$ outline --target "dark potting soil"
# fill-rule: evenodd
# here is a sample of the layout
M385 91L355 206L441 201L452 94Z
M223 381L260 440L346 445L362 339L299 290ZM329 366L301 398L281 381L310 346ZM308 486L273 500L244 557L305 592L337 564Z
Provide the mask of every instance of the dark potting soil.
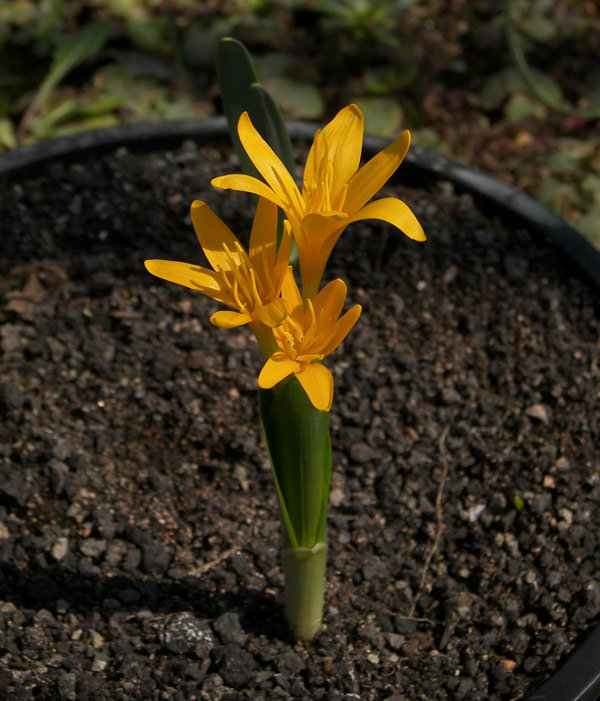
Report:
M340 240L327 274L347 280L350 303L362 303L363 315L341 350L327 360L337 382L331 423L334 455L325 628L312 645L291 642L282 617L279 521L275 493L259 424L256 383L261 357L248 329L221 331L207 322L217 303L146 274L142 261L154 257L203 262L187 213L192 199L205 199L240 235L249 231L253 206L247 196L210 190L210 177L237 170L234 159L220 148L187 143L174 152L141 156L124 151L75 163L53 163L20 182L3 181L0 198L3 255L0 261L0 696L12 699L308 699L347 700L517 699L539 686L584 638L600 615L599 304L595 295L545 242L476 208L471 198L442 183L427 191L395 189L415 209L429 237L422 246L373 221L352 227Z

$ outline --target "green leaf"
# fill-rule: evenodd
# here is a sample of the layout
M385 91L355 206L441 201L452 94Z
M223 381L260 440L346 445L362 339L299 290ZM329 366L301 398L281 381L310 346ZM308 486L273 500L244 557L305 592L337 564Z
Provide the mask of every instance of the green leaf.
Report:
M296 80L282 76L274 76L265 80L265 84L285 113L292 118L315 120L321 118L325 111L325 103L320 93L312 83Z
M0 147L7 149L16 148L18 146L14 125L10 119L6 118L0 118Z
M595 246L600 249L600 207L592 210L581 219L578 223L578 229L581 233L584 236Z
M252 83L249 88L247 98L248 112L253 124L264 137L291 174L295 176L295 156L293 148L281 111L271 95L260 83Z
M536 119L543 120L546 115L546 108L540 101L525 94L521 93L517 93L511 96L505 108L506 117L513 122L518 122L525 118L532 117Z
M402 126L403 118L403 112L401 107L393 98L385 97L365 97L354 100L363 113L365 121L365 132L381 136L390 137L397 135Z
M585 176L581 185L583 191L588 194L594 203L600 205L600 176L590 173Z
M513 93L525 90L525 82L516 68L512 67L498 72L489 77L484 83L479 95L480 106L483 110L488 111L499 108L507 97Z
M260 390L259 394L262 423L274 473L287 543L286 547L314 547L317 543L325 541L326 515L331 475L331 447L329 431L330 412L321 412L314 408L297 379L292 378L271 390Z
M556 36L557 30L555 23L549 18L538 15L534 15L533 17L523 22L523 30L527 35L536 41L543 42L548 41Z
M36 13L36 8L35 3L28 0L14 0L11 2L3 3L0 7L0 22L20 26L26 26L34 21Z
M576 189L572 184L563 182L556 178L550 177L543 181L538 189L537 196L541 203L550 209L560 214L565 205L577 201L577 193Z
M160 52L162 45L166 38L167 30L167 23L166 18L140 15L136 15L127 17L126 24L126 29L127 35L133 45L140 50L157 53Z
M88 58L96 54L102 47L108 38L110 31L110 25L106 22L94 22L78 30L73 34L60 41L56 49L48 74L41 84L35 99L38 104L42 104L60 81L74 68L81 64Z
M525 505L523 500L519 495L515 495L513 499L513 503L516 510L521 513L525 510Z
M221 40L218 45L216 55L216 69L221 92L222 105L227 119L230 137L244 173L260 178L260 175L245 151L239 139L237 131L237 125L241 114L248 109L248 92L251 85L258 82L258 77L250 55L242 43L232 38L228 37Z

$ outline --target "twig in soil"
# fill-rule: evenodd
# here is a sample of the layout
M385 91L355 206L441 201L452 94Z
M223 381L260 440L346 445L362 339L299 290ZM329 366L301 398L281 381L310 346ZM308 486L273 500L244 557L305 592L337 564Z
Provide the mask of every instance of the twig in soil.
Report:
M195 568L189 572L189 575L194 576L202 575L220 563L228 558L240 548L234 547L222 552L218 557Z
M433 557L438 548L443 528L442 511L442 500L443 492L448 473L448 461L445 449L445 442L450 426L446 426L442 433L439 443L439 447L442 463L442 472L436 497L435 506L436 519L437 525L434 540L426 559L421 575L417 590L409 611L408 616L411 619L414 615L417 603L424 588L428 571Z

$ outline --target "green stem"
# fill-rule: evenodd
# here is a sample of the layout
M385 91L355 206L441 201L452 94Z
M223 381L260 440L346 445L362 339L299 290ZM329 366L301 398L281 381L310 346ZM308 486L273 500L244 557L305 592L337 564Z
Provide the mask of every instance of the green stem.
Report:
M322 625L327 548L326 542L319 542L312 548L288 548L283 551L283 562L285 577L285 588L284 607L285 615L294 637L298 640L310 641L319 631Z
M265 361L275 352L280 350L274 337L272 329L257 321L255 321L248 324L255 335L263 353L263 357Z

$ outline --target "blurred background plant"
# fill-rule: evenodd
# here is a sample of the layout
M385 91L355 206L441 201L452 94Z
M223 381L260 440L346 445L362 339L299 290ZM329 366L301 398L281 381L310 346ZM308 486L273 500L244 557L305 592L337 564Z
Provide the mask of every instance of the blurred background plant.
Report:
M493 0L167 0L0 0L0 150L80 130L136 121L209 116L221 113L213 58L219 38L231 34L244 42L255 58L261 82L272 92L287 118L326 121L342 106L354 100L365 113L367 131L390 137L406 126L412 129L413 142L470 163L530 193L573 224L600 246L600 120L600 7L595 0L511 0L511 25Z

